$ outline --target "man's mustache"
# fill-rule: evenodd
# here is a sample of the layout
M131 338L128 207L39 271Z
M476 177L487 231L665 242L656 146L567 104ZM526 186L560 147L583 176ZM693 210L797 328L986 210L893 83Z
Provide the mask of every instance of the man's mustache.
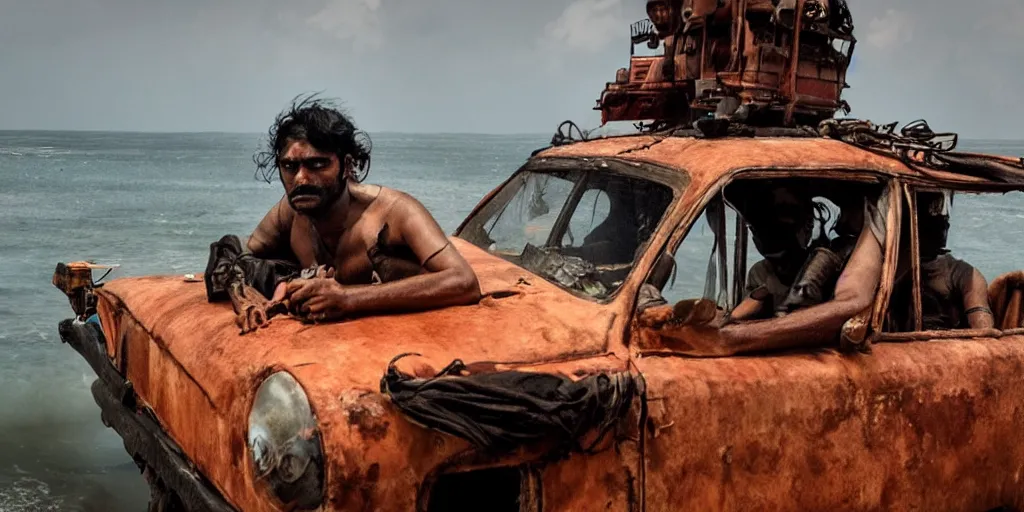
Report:
M293 190L289 195L289 197L294 199L295 197L308 195L313 196L324 197L328 194L325 188L312 185L300 185Z

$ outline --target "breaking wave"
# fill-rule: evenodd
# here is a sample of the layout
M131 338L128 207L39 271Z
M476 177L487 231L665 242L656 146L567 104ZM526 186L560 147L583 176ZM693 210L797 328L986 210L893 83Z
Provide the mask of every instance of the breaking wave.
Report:
M43 146L41 147L0 147L0 156L31 157L48 158L54 156L64 156L73 154L72 150L54 148L54 147Z

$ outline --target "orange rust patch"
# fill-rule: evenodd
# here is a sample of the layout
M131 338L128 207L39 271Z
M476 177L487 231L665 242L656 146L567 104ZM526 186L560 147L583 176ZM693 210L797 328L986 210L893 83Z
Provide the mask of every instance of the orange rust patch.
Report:
M385 411L381 403L383 399L379 394L353 392L345 393L342 399L342 407L348 410L348 424L356 428L364 438L374 441L381 441L386 435L390 423L386 418ZM353 399L352 394L358 395Z
M999 339L877 344L871 356L844 356L828 349L819 353L695 360L676 357L651 357L636 361L646 380L650 397L663 405L657 421L674 425L655 436L649 428L645 456L648 506L667 503L682 510L817 510L830 509L863 510L890 509L991 509L1003 504L1020 506L1024 497L1018 490L1024 447L1009 442L1024 419L1024 390L1016 383L1024 370L1024 346L1020 337Z

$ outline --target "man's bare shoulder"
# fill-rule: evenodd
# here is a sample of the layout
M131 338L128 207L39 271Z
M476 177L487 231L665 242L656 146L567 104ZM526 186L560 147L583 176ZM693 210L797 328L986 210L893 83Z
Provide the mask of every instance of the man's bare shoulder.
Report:
M272 210L277 210L278 217L281 221L290 225L296 216L296 212L291 206L286 195L283 195L279 200L272 208Z
M367 212L373 211L372 215L378 219L381 225L386 224L392 227L392 236L403 240L407 243L412 243L414 239L432 246L445 243L447 238L437 221L427 208L413 195L403 191L386 187L380 187L378 196L375 202Z
M291 230L295 216L295 212L287 200L285 195L271 207L252 233L247 244L250 250L256 253L278 250L285 241Z
M380 185L364 184L353 185L350 190L355 198L370 205L369 210L385 219L392 220L408 215L421 215L426 211L421 202L411 194L400 190Z
M379 185L363 183L348 183L348 191L354 201L365 204L371 204L376 202L376 201L387 188Z
M274 229L283 235L291 232L295 220L297 216L297 212L292 208L286 196L283 196L272 208L268 216L274 219Z
M430 215L422 203L416 197L409 193L395 189L388 189L388 193L393 197L393 206L392 210L405 214Z

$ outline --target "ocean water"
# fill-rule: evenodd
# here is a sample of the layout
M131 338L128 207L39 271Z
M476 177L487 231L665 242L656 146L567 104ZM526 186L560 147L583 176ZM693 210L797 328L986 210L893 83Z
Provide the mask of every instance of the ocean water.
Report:
M144 509L149 492L117 435L103 426L88 387L96 375L72 348L61 345L56 324L73 313L64 296L49 283L56 262L86 259L123 265L112 277L161 273L202 272L210 243L226 233L247 235L281 193L280 183L256 181L251 157L261 141L259 134L155 134L27 132L0 132L0 390L0 512L48 510L73 511L135 511ZM368 181L408 191L422 201L449 233L481 198L524 162L531 151L546 144L550 136L416 135L381 134L374 136L373 162ZM1024 268L1020 248L1024 238L1024 196L957 197L949 245L991 277L1008 270ZM964 149L1012 155L1024 155L1024 142L962 142ZM706 258L678 272L703 274Z

